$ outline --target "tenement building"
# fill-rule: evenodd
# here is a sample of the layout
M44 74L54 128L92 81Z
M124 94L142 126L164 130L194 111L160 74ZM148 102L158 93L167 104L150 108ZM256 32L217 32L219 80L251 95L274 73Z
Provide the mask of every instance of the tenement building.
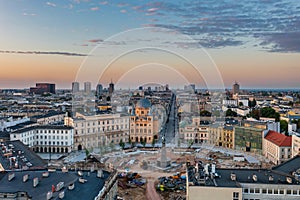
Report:
M122 114L112 114L90 115L84 115L76 112L76 116L71 120L66 120L70 125L74 126L75 131L74 136L74 148L77 150L87 149L91 150L94 148L98 148L102 146L113 144L118 144L121 142L128 142L129 138L129 116Z
M151 143L158 138L159 120L153 115L151 107L151 102L147 99L142 99L138 100L137 102L132 110L132 113L130 117L130 138L132 142L140 142Z

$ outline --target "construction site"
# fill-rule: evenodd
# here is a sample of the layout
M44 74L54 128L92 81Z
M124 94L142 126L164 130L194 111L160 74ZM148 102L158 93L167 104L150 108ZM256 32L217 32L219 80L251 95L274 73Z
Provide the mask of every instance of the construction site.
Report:
M205 163L212 164L217 168L238 168L242 169L261 168L261 167L268 168L273 167L262 156L249 154L232 150L224 149L218 147L204 146L202 148L194 149L185 149L167 148L165 149L166 159L170 161L169 165L162 169L159 165L163 149L153 149L149 150L141 149L136 149L129 152L124 151L120 152L111 153L104 156L105 163L114 166L119 172L118 181L118 195L119 199L129 200L132 199L148 199L152 200L163 199L172 199L177 200L186 198L186 163L196 163L200 162Z

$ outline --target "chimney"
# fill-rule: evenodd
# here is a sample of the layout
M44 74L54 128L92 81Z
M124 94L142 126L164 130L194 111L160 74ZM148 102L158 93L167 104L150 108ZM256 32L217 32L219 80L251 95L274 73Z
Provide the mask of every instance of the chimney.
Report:
M274 179L272 175L270 175L269 178L269 182L270 182L274 181Z
M103 170L102 169L98 169L97 174L98 179L99 178L103 178Z
M231 179L232 181L236 181L236 174L232 172L231 175Z
M253 174L252 178L254 182L257 182L258 178L256 174Z
M75 184L73 183L69 185L68 188L69 190L73 190L75 188Z
M292 182L292 178L290 177L286 177L286 179L287 183L291 184Z
M23 182L25 183L28 179L28 174L25 174L23 177Z
M37 177L33 179L33 187L35 187L39 184L39 180L38 177Z
M48 191L47 194L47 200L49 200L53 197L53 193L50 191Z
M11 181L14 177L15 179L15 173L10 173L8 176L8 181Z
M64 191L63 191L59 193L59 199L63 199L65 195Z
M42 175L43 178L45 178L49 177L49 172L43 172Z

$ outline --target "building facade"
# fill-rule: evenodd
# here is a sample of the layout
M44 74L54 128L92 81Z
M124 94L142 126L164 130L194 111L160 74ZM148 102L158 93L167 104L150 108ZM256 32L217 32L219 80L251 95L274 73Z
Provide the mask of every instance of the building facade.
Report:
M80 86L79 82L72 82L72 92L75 93L79 92L80 90Z
M300 154L300 139L299 135L292 135L292 157L294 157Z
M35 122L41 125L46 125L50 124L63 123L64 119L64 118L66 114L65 112L58 112L54 111L43 115L32 116L31 119L31 121Z
M196 144L207 143L209 139L209 124L207 123L202 123L204 122L200 120L200 117L194 117L192 118L192 122L191 124L185 123L181 123L179 128L180 138L184 140L184 142L191 144Z
M286 136L280 133L273 131L269 131L266 135L263 140L263 155L273 163L275 164L279 164L288 160L291 158L292 154L291 145L292 147L292 140L291 136Z
M234 95L239 93L240 89L240 86L236 81L232 87L232 94Z
M36 83L36 87L31 87L30 89L30 93L38 94L49 93L55 94L55 84L47 83Z
M216 124L209 126L209 143L216 146L220 146L222 147L234 149L234 128L231 126L223 126Z
M129 115L115 114L88 115L84 115L77 113L73 120L64 120L66 121L74 126L75 131L74 136L74 148L77 150L87 149L91 150L94 148L99 148L102 146L113 144L118 144L121 142L128 142L129 138Z
M300 169L299 167L300 157L296 156L295 158L291 159L284 163L276 166L271 169L266 169L262 168L258 169L237 169L233 168L223 169L213 167L213 164L195 163L195 165L191 165L187 162L187 200L208 200L212 199L233 200L268 200L272 199L283 200L295 200L300 198L300 189L299 185Z
M130 138L132 142L143 142L152 144L153 140L154 140L158 139L159 123L159 122L152 113L151 106L151 104L149 100L144 98L137 101L137 102L132 110L132 113L130 117Z
M84 82L84 93L91 93L91 82Z
M234 143L235 149L249 152L262 153L262 146L263 130L265 129L261 129L252 127L239 126L235 126L237 127L234 127Z
M20 129L11 133L10 134L10 140L13 141L18 140L20 141L36 152L43 153L68 153L72 151L74 142L73 141L74 133L74 129L69 126L55 126L47 125L45 126L36 126Z

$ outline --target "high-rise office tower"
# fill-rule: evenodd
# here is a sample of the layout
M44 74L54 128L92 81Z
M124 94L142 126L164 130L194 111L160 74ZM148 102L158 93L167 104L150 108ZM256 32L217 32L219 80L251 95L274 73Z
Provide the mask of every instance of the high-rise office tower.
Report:
M108 91L109 89L109 94L112 94L114 91L114 84L111 80L111 83L109 84L109 88Z
M240 86L236 81L232 88L232 94L238 94L240 90Z
M96 91L96 96L101 96L103 93L103 86L101 84L97 84Z
M86 93L90 93L91 91L91 82L84 82L84 92Z
M72 82L72 92L74 93L79 92L79 85L80 87L79 82Z

